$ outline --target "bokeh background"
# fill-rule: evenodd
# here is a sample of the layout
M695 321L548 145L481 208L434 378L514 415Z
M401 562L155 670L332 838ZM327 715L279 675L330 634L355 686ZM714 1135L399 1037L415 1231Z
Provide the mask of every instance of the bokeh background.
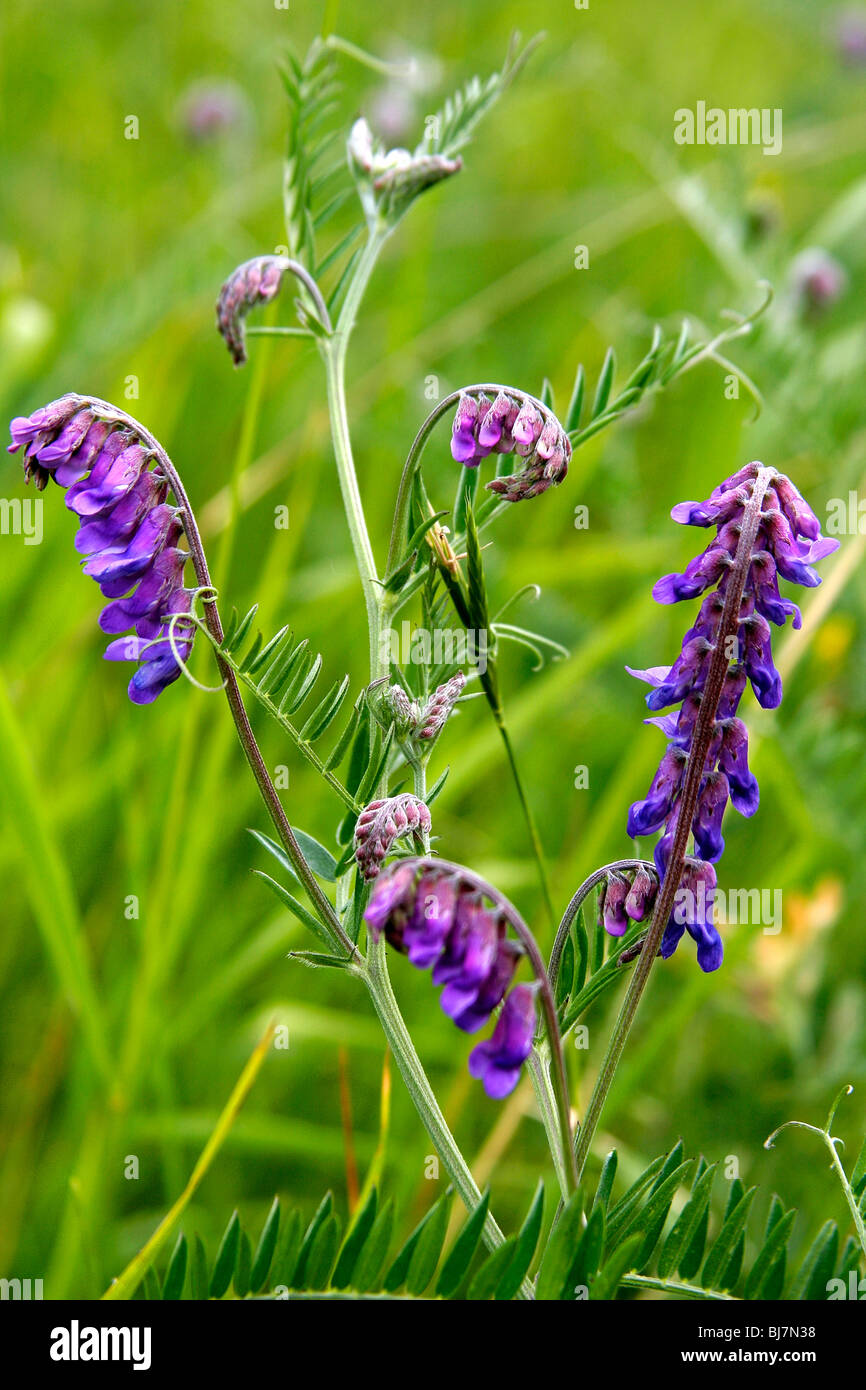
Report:
M501 379L537 391L548 376L563 410L580 360L592 381L611 342L627 375L657 322L715 333L726 309L753 310L766 277L776 300L753 337L727 348L765 398L758 421L748 391L730 400L724 367L708 361L578 452L564 487L498 522L486 558L494 601L534 580L543 595L523 616L570 649L570 658L534 673L529 652L504 654L504 700L561 905L595 865L627 853L625 810L645 790L661 747L625 667L672 660L684 620L650 600L655 576L682 565L695 546L668 513L755 456L790 473L817 509L866 485L863 378L866 361L866 11L806 0L734 0L726 6L516 3L361 6L256 2L117 5L76 0L59 8L18 0L0 18L4 192L0 214L0 414L7 419L73 389L128 404L172 452L196 505L222 594L242 608L257 600L266 634L288 621L322 651L328 671L365 682L364 614L333 470L320 365L312 346L257 339L247 369L234 372L212 322L216 291L234 264L283 243L280 184L286 110L276 66L287 43L301 54L325 21L379 56L419 58L415 84L394 83L341 59L341 122L363 111L392 143L413 143L445 94L473 73L498 67L513 28L549 33L526 73L481 127L460 175L423 198L385 248L350 355L350 400L361 487L381 562L401 461L426 410L425 385ZM288 1023L292 1047L271 1057L184 1224L213 1246L234 1206L254 1229L277 1191L311 1214L328 1185L345 1211L347 1132L340 1085L351 1101L351 1146L362 1176L377 1144L384 1043L362 986L290 963L287 952L308 943L250 871L266 865L246 827L267 828L222 701L180 682L151 709L128 705L122 670L102 663L96 587L76 572L72 517L49 489L42 545L0 536L0 859L3 929L0 939L0 1274L46 1278L46 1296L98 1296L176 1197L267 1017ZM807 603L804 630L776 641L787 693L778 713L747 709L763 803L750 824L731 817L720 886L782 889L783 930L730 927L723 970L703 978L688 940L654 979L605 1115L597 1152L616 1142L626 1175L683 1136L687 1152L737 1160L741 1177L801 1207L799 1238L846 1210L822 1152L797 1131L769 1154L762 1141L785 1118L820 1119L843 1082L857 1087L836 1126L852 1148L864 1128L866 1012L863 536L850 534ZM395 960L394 985L452 1125L505 1226L525 1210L546 1152L527 1092L497 1107L466 1076L468 1044L440 1013L427 979ZM501 745L480 700L448 728L432 771L452 767L435 819L442 849L496 881L551 942ZM675 146L672 112L696 104L783 109L784 149ZM385 1176L407 1229L442 1187L424 1176L429 1141L395 1076ZM288 816L332 848L338 805L257 714L268 762L289 767ZM610 1022L610 1000L590 1016L590 1049L569 1054L577 1098L585 1104ZM441 506L454 494L445 433L427 453L427 485ZM0 488L7 499L26 496L14 458ZM289 531L274 529L274 507L290 507ZM574 529L575 505L589 507L589 530ZM574 269L577 244L589 246L590 267ZM213 682L203 643L194 669ZM573 786L579 764L589 766L589 788Z

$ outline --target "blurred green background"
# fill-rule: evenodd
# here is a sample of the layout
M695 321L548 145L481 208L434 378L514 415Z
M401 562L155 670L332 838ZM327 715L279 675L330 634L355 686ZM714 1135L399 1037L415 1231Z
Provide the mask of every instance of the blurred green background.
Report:
M625 809L645 791L662 746L623 667L673 659L684 618L651 602L651 584L697 548L668 514L754 456L790 473L818 511L864 485L866 67L839 45L839 8L806 0L734 0L725 6L537 3L393 4L331 7L340 34L387 58L419 57L419 82L396 85L341 59L343 123L363 111L391 144L414 143L449 89L500 64L512 29L549 33L524 75L483 124L459 176L424 196L386 246L348 364L355 449L373 543L382 564L399 468L428 405L424 386L501 379L537 392L548 375L563 411L580 360L593 381L610 342L626 375L643 354L654 322L712 335L725 308L754 309L765 277L777 296L755 336L728 349L766 399L758 422L748 392L727 399L724 367L708 361L578 453L563 487L499 521L485 556L495 605L532 580L544 593L523 616L570 648L570 659L539 672L513 647L503 656L505 706L549 858L558 906L596 865L627 853ZM129 706L122 670L102 663L96 587L76 572L72 517L55 488L45 495L43 544L0 536L0 781L2 788L0 1274L46 1278L46 1297L99 1295L177 1195L268 1016L288 1023L291 1048L274 1053L184 1224L214 1244L233 1206L256 1228L276 1190L311 1213L328 1184L346 1205L346 1139L339 1078L350 1096L353 1147L362 1175L377 1143L384 1042L361 985L290 963L287 951L309 943L249 871L264 860L245 827L268 828L222 701L178 682L152 709ZM366 681L364 617L329 446L321 366L312 346L256 339L247 369L234 372L212 321L217 290L236 263L284 242L279 191L286 105L275 67L286 43L301 54L324 20L322 4L250 1L122 6L77 0L59 8L17 0L0 18L4 192L0 221L0 401L5 419L74 389L126 404L168 447L195 503L226 604L258 603L266 635L288 621L359 687ZM843 1082L858 1087L836 1124L851 1146L865 1127L866 791L863 537L852 534L828 565L802 632L776 638L787 694L777 714L746 707L763 802L752 823L731 817L720 886L782 889L783 929L727 928L724 969L703 978L688 940L655 976L605 1115L596 1151L617 1143L626 1175L682 1135L688 1152L738 1160L740 1175L802 1207L802 1235L846 1209L819 1150L794 1132L770 1154L761 1143L786 1118L820 1119ZM527 1206L546 1148L525 1089L498 1107L465 1074L469 1044L440 1013L427 978L394 960L393 983L450 1121L506 1229ZM496 881L551 944L499 740L480 700L449 727L431 770L452 769L434 819L442 850ZM696 104L783 109L784 150L674 145L673 111ZM385 1171L408 1228L442 1184L424 1177L429 1142L396 1076ZM289 767L288 817L331 847L339 805L255 713L269 764ZM577 1096L584 1106L612 1016L603 1007L590 1016L590 1049L569 1052ZM837 293L818 306L796 259L808 247L822 247L842 272ZM439 506L449 506L456 476L443 431L428 452L424 476ZM201 91L217 83L222 120L200 117ZM26 496L16 459L7 463L2 496ZM202 642L194 669L210 684L214 669ZM589 507L589 530L574 529L576 505ZM273 527L279 505L290 507L289 531ZM589 247L589 268L574 269L575 246ZM579 764L589 766L589 789L573 786Z

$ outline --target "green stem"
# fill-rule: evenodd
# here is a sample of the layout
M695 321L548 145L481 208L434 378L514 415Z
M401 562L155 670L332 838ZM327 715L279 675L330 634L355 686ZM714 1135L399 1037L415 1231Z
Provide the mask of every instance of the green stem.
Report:
M787 1121L772 1133L764 1143L764 1149L773 1148L778 1135L788 1128L800 1128L819 1135L831 1154L833 1166L841 1184L854 1224L862 1250L866 1256L866 1224L856 1196L838 1154L837 1145L840 1141L832 1136L831 1129L839 1101L843 1095L852 1093L853 1087L847 1086L840 1095L831 1110L825 1129L800 1121Z
M348 344L362 298L387 233L375 229L370 234L351 280L333 333L323 344L331 430L342 497L363 592L368 622L371 681L380 674L381 587L367 527L354 461L348 418L345 383L345 367Z
M380 589L375 562L368 534L353 458L347 415L344 368L344 349L332 340L324 349L331 430L342 497L363 592L368 626L371 679L378 675L380 656Z
M556 915L540 837L532 810L525 792L512 743L504 722L504 718L499 710L496 720L505 748L513 780L521 806L536 864L540 884L551 923L556 923Z
M373 229L352 278L333 335L324 343L329 407L336 459L344 505L365 599L369 629L371 681L381 676L382 655L379 637L384 606L384 592L378 580L353 459L345 393L345 368L347 347L360 302L387 232ZM470 1210L474 1210L482 1196L443 1116L396 1001L388 972L384 937L378 944L371 941L365 966L361 971L390 1047L416 1109L461 1198ZM494 1249L503 1243L504 1235L491 1215L487 1217L484 1233L487 1244ZM424 768L415 768L416 794L423 795L425 787ZM522 1297L532 1298L532 1287L524 1280Z
M866 1256L866 1225L859 1205L838 1154L836 1143L828 1133L824 1138L832 1157L833 1163L842 1186L847 1203L849 1207L862 1250Z
M557 1100L550 1076L550 1058L548 1049L536 1043L527 1063L532 1084L551 1154L563 1201L567 1201L570 1194L568 1172L564 1162L560 1137L560 1124Z
M377 943L371 941L365 969L362 973L387 1040L414 1105L459 1196L471 1212L478 1206L482 1195L440 1109L397 1003L387 970L385 939L383 935ZM485 1242L491 1250L503 1244L505 1237L492 1215L488 1214L483 1233ZM532 1297L531 1290L524 1280L524 1297Z

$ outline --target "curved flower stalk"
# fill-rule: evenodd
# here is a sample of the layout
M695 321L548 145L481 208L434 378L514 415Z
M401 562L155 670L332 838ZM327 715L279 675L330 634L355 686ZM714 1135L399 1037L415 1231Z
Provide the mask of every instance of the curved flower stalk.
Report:
M588 876L573 895L561 919L552 948L547 971L552 988L557 990L564 949L573 924L590 893L597 888L599 895L599 916L601 924L610 935L621 937L629 928L629 923L644 922L651 913L658 890L658 875L654 865L646 860L622 859L602 866ZM621 952L617 964L628 964L641 951L642 939ZM609 893L613 896L609 905L607 901Z
M181 508L167 504L169 479L156 454L133 420L94 399L71 393L30 415L12 420L10 453L24 446L24 477L43 489L50 478L66 491L66 505L80 520L74 546L84 559L83 572L93 578L110 602L100 614L99 625L105 634L116 635L133 628L133 634L112 640L105 652L106 660L139 662L127 688L130 700L138 705L152 703L179 675L191 651L195 624L183 616L190 614L195 590L184 587L184 568L189 554L177 546L185 528Z
M383 932L392 948L406 955L415 968L432 970L433 984L443 986L440 1005L460 1029L472 1033L484 1026L501 1003L502 1009L491 1037L473 1048L468 1067L492 1098L500 1099L510 1094L532 1049L536 1029L535 998L539 994L553 1063L556 1101L567 1186L571 1186L571 1133L562 1047L552 990L535 940L513 905L490 884L463 866L444 860L426 858L399 860L380 875L364 915L375 941ZM525 954L536 977L532 984L511 985L516 968ZM509 925L519 939L515 943L506 934Z
M24 477L44 489L50 477L68 490L67 501L80 517L78 544L94 556L94 576L123 595L108 605L99 621L109 631L117 631L116 623L135 627L135 634L110 645L106 657L142 661L129 686L130 699L147 704L180 675L195 632L190 600L198 593L204 598L205 624L217 647L224 635L197 523L180 476L160 443L135 418L98 398L71 393L26 417L18 417L11 423L12 453L24 445ZM290 826L248 720L234 671L217 655L217 662L242 747L278 834L328 934L348 959L358 954L305 858ZM170 490L178 502L163 537L155 516L162 517L165 493ZM184 559L192 560L199 588L187 592L181 584ZM189 546L189 557L167 542L181 526Z
M492 479L486 487L501 494L502 501L517 501L544 491L565 476L572 449L565 430L549 407L542 401L519 388L495 383L479 383L464 386L442 398L424 420L417 432L403 466L395 509L386 573L394 573L406 549L410 501L414 479L427 443L437 423L456 406L452 430L452 455L456 460L473 467L490 453L522 453L526 461L523 469L513 474ZM494 405L498 409L483 435L490 445L482 442L482 426ZM550 475L545 479L544 475L550 465Z
M364 915L375 940L383 930L390 945L419 969L432 969L433 984L444 986L440 1001L442 1009L463 1030L472 1034L484 1026L505 998L523 949L507 938L505 914L486 905L485 895L459 874L434 861L399 861L382 875ZM534 1006L530 1018L524 1004L517 1004L509 1016L500 1052L488 1045L482 1053L476 1048L470 1056L470 1069L483 1080L488 1094L499 1099L513 1091L532 1045L536 1027ZM523 1019L522 1032L513 1020Z

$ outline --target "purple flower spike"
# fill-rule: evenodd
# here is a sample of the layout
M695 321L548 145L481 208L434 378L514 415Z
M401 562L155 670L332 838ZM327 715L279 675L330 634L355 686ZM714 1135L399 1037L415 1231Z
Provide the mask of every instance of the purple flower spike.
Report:
M111 603L100 614L100 628L113 636L134 627L136 636L121 637L107 647L106 660L140 662L127 691L134 704L149 704L179 676L191 650L195 625L190 616L193 592L183 587L186 553L176 547L183 530L178 511L165 503L169 484L153 463L153 446L138 438L135 422L117 412L101 419L105 404L71 394L11 423L11 453L24 446L24 477L43 489L50 477L66 491L66 506L80 518L75 548L85 559L84 572L95 580ZM186 615L188 620L176 622L169 638L170 619Z
M462 1032L474 1033L484 1026L504 999L504 1006L492 1037L474 1049L470 1061L471 1074L481 1077L490 1096L505 1096L513 1089L532 1044L535 1028L535 986L518 985L508 990L524 950L521 945L506 938L507 923L501 909L489 906L482 890L457 867L430 860L399 860L378 874L364 917L375 940L384 932L389 943L419 969L432 969L432 983L443 986L439 1004Z
M481 1080L488 1095L493 1099L502 1099L513 1091L518 1082L522 1066L531 1051L536 1025L535 1001L537 985L520 984L514 987L508 995L491 1038L478 1044L469 1056L469 1071L475 1078Z
M788 477L773 470L763 493L754 544L748 557L738 555L744 516L762 465L752 461L723 481L706 500L680 503L672 510L673 519L684 524L716 528L716 538L679 574L670 574L659 580L652 591L657 601L665 604L705 595L695 622L685 635L680 654L671 666L628 671L652 687L645 699L654 712L679 704L677 711L650 719L665 735L669 744L646 797L630 806L627 828L630 838L662 831L653 853L660 877L666 873L680 811L680 799L709 671L721 641L728 666L717 705L691 829L701 873L715 875L712 866L724 853L722 823L728 800L743 817L756 814L760 798L758 783L748 766L748 733L737 712L747 682L763 708L777 708L782 698L781 680L773 661L770 623L782 626L791 616L795 628L802 622L798 606L779 593L779 578L812 588L821 581L813 565L838 548L838 541L821 536L819 519ZM703 970L715 970L722 960L722 944L710 914L668 923L662 943L662 954L669 957L686 928L698 943L698 960ZM745 563L745 576L736 626L721 632L730 575L735 564Z
M571 454L571 444L561 424L548 408L529 400L522 404L506 390L500 390L493 401L483 394L477 397L464 393L460 396L452 425L451 453L454 459L468 467L475 467L492 452L521 455L526 462L517 473L495 477L487 483L487 489L512 502L536 496L562 481L566 475Z

